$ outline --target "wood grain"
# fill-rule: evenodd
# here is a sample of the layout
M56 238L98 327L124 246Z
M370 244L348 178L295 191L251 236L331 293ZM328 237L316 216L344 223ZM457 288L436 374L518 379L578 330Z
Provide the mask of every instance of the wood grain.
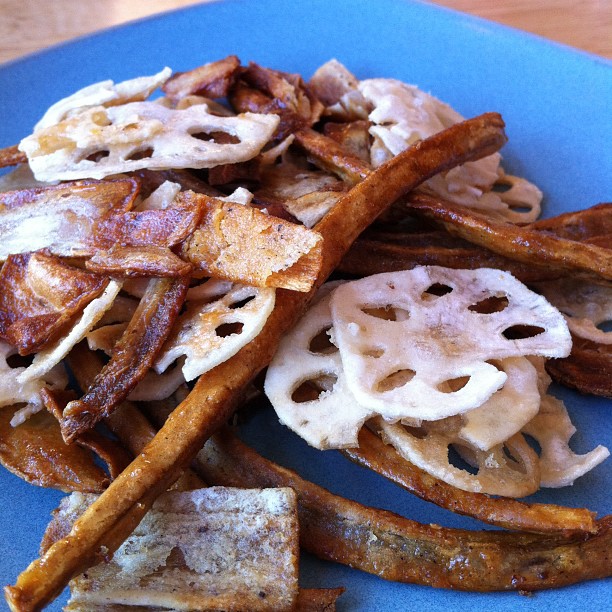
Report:
M8 61L58 43L102 29L158 13L199 3L203 0L89 0L77 2L73 0L0 0L0 62ZM573 47L608 58L612 58L612 0L437 0L432 3L478 16L536 34ZM255 4L257 0L249 0Z

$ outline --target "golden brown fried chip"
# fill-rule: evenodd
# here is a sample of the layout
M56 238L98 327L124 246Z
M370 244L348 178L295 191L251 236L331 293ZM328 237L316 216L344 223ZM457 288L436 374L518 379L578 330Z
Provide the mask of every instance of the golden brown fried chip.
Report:
M183 73L176 73L165 82L162 89L168 98L174 102L191 95L199 95L211 98L222 98L226 97L237 76L240 65L239 59L233 54L223 59L209 63Z
M10 255L0 271L0 337L19 349L21 355L31 354L49 346L64 332L86 305L103 292L109 281L105 277L71 266L55 256L40 252Z
M280 287L304 292L310 290L320 270L322 244L321 237L314 231L265 214L254 208L222 201L191 192L184 192L179 196L183 201L200 203L204 209L202 222L192 235L182 244L181 253L182 258L194 265L202 274L249 285L268 287Z
M2 407L0 411L0 461L3 466L26 481L39 486L56 488L65 492L77 491L84 492L102 492L110 482L107 475L95 461L92 453L77 445L67 445L62 438L59 425L54 417L44 410L33 415L26 421L15 428L10 423L14 411L13 407Z
M19 150L17 145L12 146L0 149L0 168L22 164L27 162L27 157L24 153Z

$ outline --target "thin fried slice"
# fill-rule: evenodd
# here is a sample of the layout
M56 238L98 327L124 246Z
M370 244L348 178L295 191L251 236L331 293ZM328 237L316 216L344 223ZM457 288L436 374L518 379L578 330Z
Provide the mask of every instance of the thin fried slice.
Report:
M554 359L547 362L546 370L555 381L584 393L612 398L612 345L596 343L589 340L574 337L571 355L562 359Z
M510 590L533 591L573 584L587 580L609 577L612 573L609 550L612 545L612 517L608 516L597 521L595 533L587 536L580 534L573 537L492 531L472 531L420 524L387 511L364 506L356 502L341 498L302 478L294 472L268 461L227 432L214 435L197 457L197 470L208 482L230 486L290 486L297 492L301 546L321 558L345 564L392 581L421 584L436 587L478 592Z
M181 368L186 381L191 381L232 356L255 337L261 331L274 306L275 300L275 290L270 288L259 288L240 285L232 285L225 291L226 282L209 279L204 288L207 294L216 296L211 300L197 298L197 288L192 289L187 295L187 308L177 321L170 336L155 361L155 368L158 373L164 372L174 361L184 356L185 360ZM216 292L212 285L223 285Z
M190 95L199 95L210 98L225 98L236 78L240 62L237 56L231 55L223 59L203 65L185 72L174 74L169 80L165 82L162 88L167 97L175 102Z
M169 248L152 244L140 246L124 246L115 244L107 251L99 251L86 261L85 266L90 271L115 277L179 277L188 276L192 271L192 266L173 253Z
M401 457L393 447L385 443L368 428L363 428L359 435L359 447L342 450L343 454L353 461L378 473L406 489L420 498L457 513L469 516L490 524L508 529L538 533L549 533L596 532L595 514L585 509L578 509L548 504L530 504L508 498L500 498L462 490L438 479Z
M391 421L406 418L435 420L463 413L479 406L504 384L507 376L491 364L489 360L530 355L567 356L572 342L563 316L541 297L506 273L494 269L457 270L435 267L419 267L408 271L378 275L346 283L336 289L331 299L334 334L350 389L360 403ZM523 336L516 336L513 330L523 325L531 331ZM486 307L492 301L499 305L493 311ZM449 387L447 383L460 380L462 384Z
M80 269L66 263L57 257L40 252L10 255L0 271L0 336L18 349L21 356L40 351L55 342L89 303L101 294L108 285L109 279L97 274Z
M51 414L44 410L33 415L19 426L13 427L11 421L14 410L10 407L2 407L0 411L0 461L4 467L26 481L38 486L55 488L67 492L76 491L101 493L109 483L109 477L98 464L90 452L77 445L66 445L63 439L57 421Z
M13 145L5 148L0 149L0 168L11 166L15 166L21 164L27 163L27 157L24 153L19 150L17 145Z
M107 551L115 550L136 526L155 499L177 479L210 435L221 427L232 414L249 384L270 361L281 337L299 319L312 295L280 290L277 303L262 332L236 355L199 379L190 394L176 409L161 430L125 471L77 522L70 534L58 541L41 557L20 574L15 585L5 588L6 598L14 610L33 610L50 602L76 573L94 563L102 546ZM440 170L496 151L505 143L504 124L499 115L492 113L474 118L422 142L391 160L351 190L316 227L324 239L323 265L315 286L322 284L335 268L356 237L394 201Z
M204 215L201 224L182 246L181 257L195 266L197 270L206 275L250 285L266 287L279 287L300 291L309 291L320 270L322 243L320 235L311 230L265 214L253 208L221 201L202 194L183 192L179 197L182 201L202 204Z
M4 261L9 254L16 254L45 249L56 255L63 256L90 255L95 245L93 241L93 228L97 220L104 217L111 211L125 211L132 207L139 188L138 182L134 178L102 181L86 181L5 192L0 195L0 228L3 238L0 248L0 260Z
M603 203L584 209L559 215L549 218L541 219L530 224L530 229L549 232L561 237L582 242L602 236L609 236L612 232L612 203ZM607 243L609 249L611 243Z
M63 413L61 425L64 438L67 442L73 441L78 435L90 429L103 418L109 415L127 396L152 365L156 355L168 336L184 300L188 286L189 279L157 279L151 280L147 291L121 339L115 348L111 359L82 398L68 404Z
M291 489L242 489L214 487L186 492L170 492L160 497L130 537L114 554L112 560L100 563L70 582L71 595L67 609L92 609L104 604L125 604L175 609L216 610L237 609L269 611L291 611L297 599L298 583L298 530L295 495ZM47 544L69 532L71 525L94 500L96 496L76 494L64 499L49 528L54 536L45 538Z
M589 278L612 280L612 257L609 249L556 236L546 232L488 219L485 216L452 203L422 195L413 195L406 202L407 211L438 221L452 234L489 249L494 252L525 263L545 264L557 270L573 272Z
M585 454L577 454L569 447L569 442L576 430L570 419L566 409L562 401L550 395L545 395L543 399L538 415L523 428L523 432L536 439L540 447L541 487L559 487L572 485L576 479L588 472L607 458L610 454L607 448L600 445Z

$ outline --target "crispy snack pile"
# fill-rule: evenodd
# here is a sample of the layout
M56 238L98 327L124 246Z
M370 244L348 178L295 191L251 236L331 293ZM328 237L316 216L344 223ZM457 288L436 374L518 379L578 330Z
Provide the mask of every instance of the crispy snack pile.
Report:
M54 104L18 146L0 150L0 167L17 166L0 178L0 462L28 482L70 492L45 536L41 554L4 592L12 610L41 610L71 581L71 611L103 603L113 610L161 606L174 609L331 610L343 589L299 590L296 543L320 556L395 580L477 591L547 588L612 575L610 517L597 520L589 510L515 501L543 486L566 486L609 456L603 446L578 456L567 445L575 430L563 405L546 392L551 378L587 393L612 397L610 339L597 326L612 313L611 204L538 222L542 194L532 183L504 172L499 151L506 141L503 119L493 112L466 121L447 105L414 87L391 79L360 80L333 59L308 80L230 57L187 71L91 85ZM435 528L339 498L256 455L223 429L234 413L260 386L259 374L268 367L264 388L281 420L318 449L336 448L430 502L517 532L472 532ZM477 472L450 464L450 448ZM470 572L460 573L457 557L469 558ZM525 436L538 440L537 454Z

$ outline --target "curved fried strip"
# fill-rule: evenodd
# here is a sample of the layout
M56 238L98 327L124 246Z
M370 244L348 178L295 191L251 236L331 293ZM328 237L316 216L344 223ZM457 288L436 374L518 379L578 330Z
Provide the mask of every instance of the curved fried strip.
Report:
M573 342L571 354L567 358L549 360L546 364L546 370L555 381L584 393L612 398L612 345L596 343L589 340L573 336Z
M242 487L285 486L293 488L297 492L301 546L323 559L339 562L389 580L460 590L481 592L507 590L532 591L558 587L612 575L612 516L605 517L596 523L596 534L573 537L493 531L474 531L421 524L387 511L364 506L356 502L344 499L263 458L225 430L213 436L198 455L195 466L206 482Z
M595 514L587 509L577 509L549 504L530 504L507 498L491 497L485 494L463 491L432 476L402 458L392 446L386 444L366 427L360 431L358 448L344 449L342 453L356 463L372 470L394 482L422 499L457 513L475 518L484 522L509 529L538 533L562 533L585 532L592 533L596 532Z
M110 414L127 396L152 365L156 355L166 339L182 306L189 284L189 278L169 279L163 278L151 280L147 290L122 337L115 346L112 358L96 378L83 397L68 404L63 412L61 424L62 433L66 442L71 442L82 433L90 429L99 421Z
M572 240L584 241L612 234L612 203L602 203L583 210L561 214L551 218L538 220L528 225L529 229L551 232L558 236Z
M72 576L95 562L103 548L105 554L116 549L138 523L154 499L177 479L208 438L224 424L233 412L250 382L271 360L282 334L298 320L314 293L314 288L309 294L279 290L275 308L261 333L238 353L199 379L190 394L174 411L155 437L75 524L70 534L57 542L39 559L34 561L18 578L15 586L5 587L6 598L13 610L26 611L38 609L56 597ZM505 143L504 124L499 114L489 113L456 125L421 142L390 160L347 193L316 227L323 237L323 264L315 288L326 280L356 237L393 202L431 176L455 165L496 152Z
M408 210L439 222L451 233L499 254L521 262L530 263L545 264L555 269L582 273L586 277L612 280L612 250L560 237L541 231L489 219L462 206L420 194L411 196L405 203Z
M560 274L546 266L518 262L481 247L467 243L463 246L450 247L442 243L426 245L398 244L363 238L359 238L353 245L338 267L338 271L359 276L366 276L381 273L405 270L421 265L434 265L459 269L475 269L483 267L497 268L509 272L523 283L528 283L557 278ZM446 238L451 238L450 234L446 234Z

